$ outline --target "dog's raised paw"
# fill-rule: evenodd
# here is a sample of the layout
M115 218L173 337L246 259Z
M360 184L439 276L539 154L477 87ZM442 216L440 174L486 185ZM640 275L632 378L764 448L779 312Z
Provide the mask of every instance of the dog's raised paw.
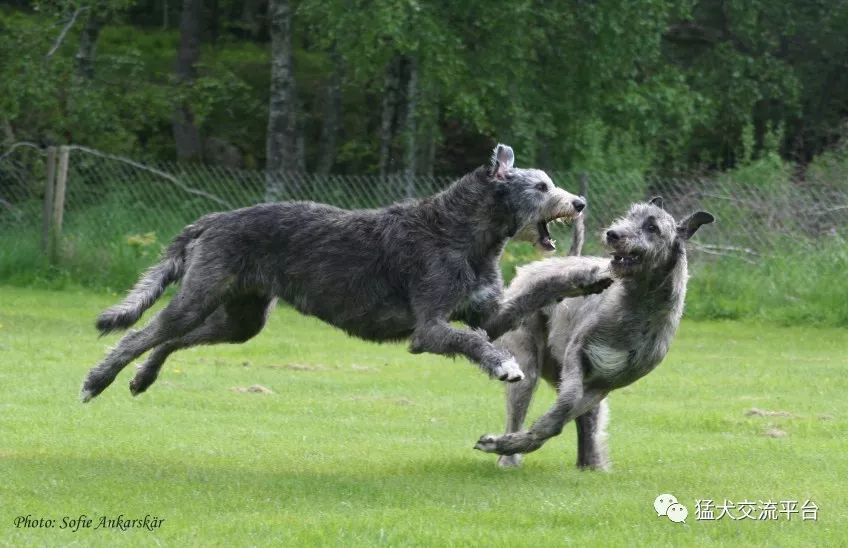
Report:
M496 452L497 442L498 437L493 434L488 434L481 436L473 448L488 453L492 453Z
M594 294L602 292L611 286L614 282L613 278L605 277L587 284L586 284L581 287L585 294Z
M519 365L515 359L512 358L502 363L494 369L492 375L502 381L509 382L518 382L524 379L524 374L521 370Z

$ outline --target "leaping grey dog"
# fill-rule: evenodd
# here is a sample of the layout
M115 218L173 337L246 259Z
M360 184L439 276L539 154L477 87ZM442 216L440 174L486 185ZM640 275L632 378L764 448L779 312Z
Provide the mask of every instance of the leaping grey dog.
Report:
M549 279L595 267L610 271L615 281L609 289L600 294L566 299L534 313L516 329L504 335L497 343L518 358L526 378L507 387L507 424L504 436L483 435L474 448L501 455L497 462L502 466L519 466L523 454L536 450L550 438L559 434L568 420L576 419L578 442L577 467L606 469L609 464L606 442L607 396L610 391L631 384L654 369L666 355L682 316L688 276L685 242L704 224L715 221L711 214L699 210L678 223L662 207L662 200L658 197L647 203L634 204L626 216L617 220L605 231L604 241L613 259L594 257L564 257L538 261L521 268L505 293L507 299ZM521 430L539 375L558 390L555 405L526 431Z
M182 281L177 295L144 329L127 333L101 363L90 370L80 393L84 402L100 394L129 362L153 349L129 384L133 396L143 392L154 382L166 358L176 350L199 344L244 342L260 332L277 297L306 314L313 315L355 336L376 341L411 339L410 351L466 356L494 378L514 382L524 377L513 356L490 342L513 327L525 315L558 298L602 291L613 282L597 268L575 268L541 284L529 284L527 290L504 302L499 260L506 241L529 224L539 246L553 249L547 222L578 217L586 201L556 187L543 170L515 168L512 148L498 144L488 166L482 166L434 196L374 210L347 210L311 202L280 202L207 215L185 228L169 245L161 262L149 269L121 303L101 313L96 324L102 333L132 326L172 282ZM453 319L463 320L477 329L458 329L448 322Z

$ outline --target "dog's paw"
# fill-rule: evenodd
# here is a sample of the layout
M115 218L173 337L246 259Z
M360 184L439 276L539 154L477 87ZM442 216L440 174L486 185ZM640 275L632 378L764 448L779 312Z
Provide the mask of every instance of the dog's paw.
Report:
M515 454L511 455L500 455L497 461L497 465L502 468L517 468L521 466L523 459L523 455L519 454Z
M510 359L500 364L493 370L492 375L502 381L509 382L518 382L524 379L524 374L521 370L518 363L514 358L510 358Z
M584 471L607 472L611 471L611 464L607 461L598 462L584 463L578 462L576 467L580 470Z
M489 453L493 453L497 452L497 445L498 437L493 434L488 434L480 437L476 444L475 443L474 449Z
M612 285L614 281L610 276L602 276L592 281L580 285L580 289L583 293L585 295L601 293Z
M535 435L531 432L524 431L505 434L500 436L489 434L482 436L475 445L474 448L488 453L496 453L502 455L515 455L521 453L525 454L536 450L543 445L545 440Z

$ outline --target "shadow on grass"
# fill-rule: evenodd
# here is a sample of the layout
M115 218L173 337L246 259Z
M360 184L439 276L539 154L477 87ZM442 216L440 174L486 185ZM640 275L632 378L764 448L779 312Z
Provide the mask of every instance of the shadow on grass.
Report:
M496 467L493 458L440 459L432 457L395 464L384 460L371 466L361 460L349 467L324 465L320 468L310 467L310 463L280 459L268 467L246 466L216 457L197 463L203 455L188 455L184 462L158 458L125 459L55 455L22 456L6 454L0 461L0 465L13 479L9 487L22 498L48 504L59 512L93 508L113 512L125 505L136 506L143 501L153 504L158 512L168 508L183 512L194 503L203 502L205 511L232 511L246 504L279 504L280 508L317 509L340 505L359 507L402 507L414 500L416 505L437 505L481 497L510 488L525 493L536 491L542 493L555 481L557 492L570 482L562 476L572 476L574 481L589 474L572 469L565 473L563 465L535 463L526 470L502 470Z

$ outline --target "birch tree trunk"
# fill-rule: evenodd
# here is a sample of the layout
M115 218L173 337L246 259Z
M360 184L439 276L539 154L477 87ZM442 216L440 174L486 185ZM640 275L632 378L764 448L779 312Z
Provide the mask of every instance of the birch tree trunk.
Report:
M297 120L297 102L292 50L292 15L289 0L270 0L269 7L271 46L271 71L269 115L266 143L266 197L277 200L281 195L282 183L280 175L288 171L302 172L305 168L302 139L299 134Z
M176 65L176 75L178 84L184 89L191 86L196 76L196 67L200 54L200 41L202 0L183 0L183 4L180 21L180 40ZM202 154L201 140L194 119L194 115L188 101L184 99L176 106L173 119L173 129L178 161L195 161L200 159Z

